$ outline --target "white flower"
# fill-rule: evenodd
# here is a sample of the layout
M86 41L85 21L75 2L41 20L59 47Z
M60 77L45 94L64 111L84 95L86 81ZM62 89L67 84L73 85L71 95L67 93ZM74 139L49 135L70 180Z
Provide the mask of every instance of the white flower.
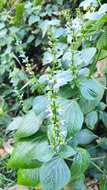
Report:
M97 7L98 5L98 4L97 0L86 0L80 3L80 7L83 7L84 10L86 10L91 7L94 6L92 7Z
M76 17L78 18L75 18L72 22L72 28L75 30L73 31L77 31L76 32L81 30L81 26L83 22L82 22L80 18Z

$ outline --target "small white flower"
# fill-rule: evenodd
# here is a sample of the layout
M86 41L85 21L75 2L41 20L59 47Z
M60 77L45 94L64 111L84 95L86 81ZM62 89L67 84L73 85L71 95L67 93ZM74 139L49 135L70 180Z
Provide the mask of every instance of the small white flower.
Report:
M80 18L76 17L78 18L75 18L72 22L72 26L75 31L80 31L81 30L81 26L83 22L82 22Z
M84 1L80 3L80 7L83 7L84 10L86 10L91 7L97 7L98 5L98 4L97 0L84 0Z

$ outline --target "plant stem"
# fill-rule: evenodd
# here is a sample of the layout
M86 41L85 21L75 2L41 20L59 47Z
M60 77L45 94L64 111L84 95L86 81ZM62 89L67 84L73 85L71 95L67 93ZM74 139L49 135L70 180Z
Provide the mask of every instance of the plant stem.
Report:
M91 158L91 160L98 160L105 159L105 156L103 156L99 157Z
M65 160L73 161L73 159L71 158L65 158Z
M100 6L101 6L101 4L100 0L97 0Z
M95 167L104 175L104 172L95 162L91 161L91 164Z

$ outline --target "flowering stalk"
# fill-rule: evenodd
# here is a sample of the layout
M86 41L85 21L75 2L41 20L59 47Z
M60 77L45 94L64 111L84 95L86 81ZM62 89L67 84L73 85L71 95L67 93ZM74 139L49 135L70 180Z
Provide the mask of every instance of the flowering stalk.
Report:
M77 40L78 34L78 32L80 36L81 34L80 30L81 28L81 24L79 16L79 9L77 13L78 17L77 18L73 20L71 17L70 13L69 11L65 11L64 14L64 16L66 20L67 38L68 37L67 41L70 49L71 51L71 61L72 63L69 68L73 76L73 79L71 84L71 88L74 88L75 86L79 86L80 82L78 77L78 73L79 73L78 67L75 63L74 60L75 62L74 58L75 60L75 55L76 51L75 44L78 39ZM80 31L77 31L77 27L78 29Z
M49 86L48 93L48 97L50 101L50 105L49 109L50 115L50 121L52 129L52 137L51 135L52 139L51 137L50 142L52 146L52 147L56 153L57 153L60 147L60 145L64 143L63 137L61 133L62 133L61 127L61 123L59 115L59 107L57 102L58 98L57 88L56 90L54 86L55 86L56 82L54 78L55 72L56 74L57 66L58 66L57 63L55 48L55 40L52 34L49 34L49 41L50 49L49 49L50 51L53 55L54 56L54 60L53 60L52 64L49 69L49 76L48 74L49 80L50 82L48 88Z

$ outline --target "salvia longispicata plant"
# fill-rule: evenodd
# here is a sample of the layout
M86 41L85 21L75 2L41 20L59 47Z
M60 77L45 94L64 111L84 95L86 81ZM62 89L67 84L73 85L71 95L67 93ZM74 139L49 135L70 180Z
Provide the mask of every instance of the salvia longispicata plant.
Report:
M44 73L41 73L37 80L38 86L42 89L39 95L34 98L31 109L29 109L28 113L20 117L16 117L10 125L9 124L8 130L12 130L12 127L15 125L16 134L15 132L16 145L9 161L9 166L18 169L18 183L34 187L42 186L43 190L61 190L68 184L73 190L77 189L87 189L87 188L84 182L87 169L91 177L95 177L95 174L92 174L93 168L96 168L100 176L96 179L101 181L101 189L106 180L107 174L104 168L104 163L105 155L101 156L97 149L97 155L91 150L90 143L95 144L101 148L107 140L95 134L97 124L100 120L106 127L105 117L106 119L106 111L105 113L106 106L102 101L105 95L106 83L105 75L101 78L96 78L94 75L96 71L96 65L99 60L101 60L101 51L105 49L106 45L103 39L105 35L102 31L100 24L101 22L105 31L105 18L106 12L103 7L98 8L99 3L94 3L94 9L90 9L90 3L88 3L88 11L85 13L87 5L85 0L84 2L80 4L80 8L73 15L69 10L61 11L60 18L62 17L61 22L55 18L53 22L49 20L44 23L48 24L48 28L42 28L42 39L47 32L47 40L48 42L45 47L45 51L43 55L43 66L45 69ZM85 10L80 10L85 7ZM96 14L95 10L98 10ZM103 46L101 42L101 41L103 41Z

